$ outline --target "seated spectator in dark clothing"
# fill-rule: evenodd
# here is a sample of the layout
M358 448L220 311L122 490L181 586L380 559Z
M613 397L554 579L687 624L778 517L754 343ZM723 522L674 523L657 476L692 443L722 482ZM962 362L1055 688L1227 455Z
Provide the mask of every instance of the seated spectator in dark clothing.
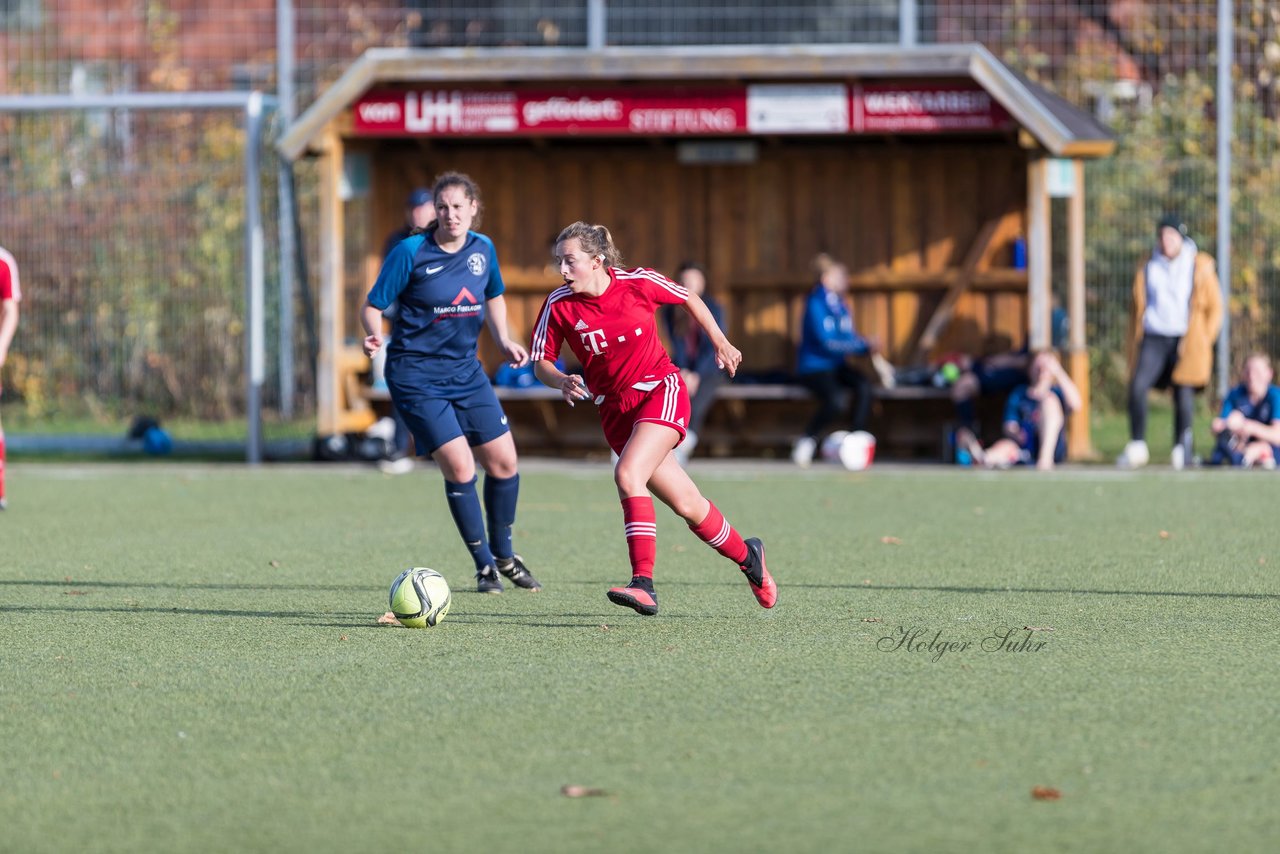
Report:
M1033 357L1029 371L1029 382L1014 389L1006 405L1003 423L1004 436L985 450L970 429L960 428L957 432L957 445L966 449L977 463L989 468L1006 468L1019 464L1034 464L1039 470L1050 470L1066 458L1065 422L1067 414L1080 408L1083 401L1077 388L1052 352L1044 350Z
M977 397L1004 397L1019 386L1028 383L1029 350L1025 347L1020 350L994 353L958 366L961 371L951 388L951 398L955 405L959 426L976 434L978 430L977 419Z
M849 430L866 430L870 413L872 385L868 377L848 362L849 356L870 355L876 348L856 332L851 310L846 300L848 285L848 268L824 254L816 257L814 265L819 280L806 300L797 363L797 380L811 391L818 400L818 408L806 426L804 435L795 442L792 453L793 462L805 467L811 463L822 432L838 418L848 399Z
M662 321L669 340L672 360L680 370L691 399L691 414L685 441L677 447L675 453L683 465L692 454L718 389L729 378L716 364L715 347L698 325L690 320L688 313L672 305L662 307ZM720 302L707 292L705 272L699 265L686 261L677 271L675 280L702 298L717 324L723 330L727 330L725 311Z
M1275 468L1277 458L1280 454L1280 388L1272 384L1274 374L1269 358L1262 354L1254 354L1247 358L1241 374L1241 383L1230 392L1224 401L1220 416L1213 420L1211 426L1216 438L1211 463L1247 467Z

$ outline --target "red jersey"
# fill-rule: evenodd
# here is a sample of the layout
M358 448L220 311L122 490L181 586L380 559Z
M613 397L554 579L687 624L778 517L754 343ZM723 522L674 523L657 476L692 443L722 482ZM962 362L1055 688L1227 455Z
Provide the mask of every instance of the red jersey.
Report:
M9 252L0 247L0 301L7 300L21 301L21 292L16 261Z
M531 359L554 361L558 358L562 343L566 342L582 365L586 385L593 395L615 396L630 388L653 388L666 376L678 372L661 342L654 317L657 306L663 304L682 304L687 301L688 289L647 267L629 270L609 268L610 284L599 297L573 293L566 285L550 293L540 312L532 336Z

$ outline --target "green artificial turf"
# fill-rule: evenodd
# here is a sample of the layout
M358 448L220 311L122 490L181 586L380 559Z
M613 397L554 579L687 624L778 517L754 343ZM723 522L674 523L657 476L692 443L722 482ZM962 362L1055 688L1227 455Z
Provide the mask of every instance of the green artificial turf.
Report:
M1119 473L1112 470L987 474L954 469L796 472L784 466L694 466L699 483L738 527L765 540L781 599L772 613L757 607L740 575L660 506L657 585L663 613L646 619L607 603L604 590L628 577L621 517L607 467L525 468L516 544L546 590L478 596L434 470L396 478L353 467L79 467L19 463L9 469L10 508L0 518L0 850L18 852L696 851L1269 852L1280 837L1280 651L1273 473L1220 471ZM376 626L392 579L411 562L444 571L456 594L447 621L428 631ZM990 649L1007 630L1016 651ZM897 646L900 627L924 649ZM565 785L602 794L567 798Z

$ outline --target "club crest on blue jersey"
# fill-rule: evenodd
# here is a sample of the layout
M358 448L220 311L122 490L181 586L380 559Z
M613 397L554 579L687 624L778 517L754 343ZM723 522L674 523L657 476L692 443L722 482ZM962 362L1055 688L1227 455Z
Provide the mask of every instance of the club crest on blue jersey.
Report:
M484 274L486 267L486 259L484 254L479 252L474 252L467 258L467 265L470 272L474 275L479 276Z

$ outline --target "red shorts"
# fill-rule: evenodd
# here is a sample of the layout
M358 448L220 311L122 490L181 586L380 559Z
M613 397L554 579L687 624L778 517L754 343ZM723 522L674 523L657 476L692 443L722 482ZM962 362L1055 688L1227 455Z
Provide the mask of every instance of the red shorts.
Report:
M679 438L678 443L684 441L691 410L689 396L682 377L678 372L669 375L650 391L629 390L621 396L607 398L600 404L599 414L606 440L613 451L620 454L629 439L636 424L643 422L654 422L668 426L677 431Z

